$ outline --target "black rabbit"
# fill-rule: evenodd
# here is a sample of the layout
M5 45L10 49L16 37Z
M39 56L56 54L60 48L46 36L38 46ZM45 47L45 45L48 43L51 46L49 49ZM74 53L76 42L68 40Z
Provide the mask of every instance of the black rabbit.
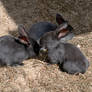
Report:
M28 32L30 36L31 37L39 43L40 38L47 32L54 31L57 27L57 25L55 24L53 24L49 22L39 22L37 23L32 25L32 26ZM59 25L65 22L66 22L63 17L59 14L56 14L56 21ZM67 28L72 30L72 26L69 25Z
M48 57L49 63L54 64L59 64L60 68L67 72L71 74L80 73L85 73L89 65L89 63L85 56L82 53L77 47L69 43L66 42L71 39L73 37L73 33L68 30L67 29L68 25L66 22L62 24L55 30L57 31L49 32L43 35L43 37L41 37L40 42L40 44L42 48L41 47L41 52L44 51L48 50L47 51L47 55Z
M36 41L29 37L28 34L27 34L22 26L21 25L19 29L22 29L20 30L19 31L19 38L16 38L8 35L0 37L0 66L5 66L3 65L9 66L18 65L22 64L23 60L33 57L39 54L39 50L40 48Z

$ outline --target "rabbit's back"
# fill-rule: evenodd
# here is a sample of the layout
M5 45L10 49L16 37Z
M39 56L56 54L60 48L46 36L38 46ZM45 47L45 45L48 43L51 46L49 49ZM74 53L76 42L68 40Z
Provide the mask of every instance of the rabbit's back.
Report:
M86 71L87 67L88 69L89 63L89 62L84 55L80 50L80 49L73 45L68 43L66 43L65 45L64 43L65 51L65 59L66 63L67 61L74 65L78 66L78 68L80 68L82 70ZM68 65L69 65L69 64L68 63Z
M31 37L35 40L37 40L35 41L39 40L42 36L43 35L47 32L55 30L57 27L56 25L48 22L39 22L35 24L30 28L30 30L28 32L30 36Z
M85 56L83 54L80 50L80 49L76 47L76 46L69 43L64 43L65 53L65 57L72 60L77 60L77 59L81 61L85 59Z

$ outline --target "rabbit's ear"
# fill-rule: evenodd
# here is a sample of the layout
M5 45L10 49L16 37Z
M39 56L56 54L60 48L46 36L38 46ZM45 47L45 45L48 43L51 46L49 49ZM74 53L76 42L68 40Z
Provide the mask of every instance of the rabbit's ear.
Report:
M25 29L23 25L19 25L18 29L19 35L19 37L18 37L20 41L21 42L25 44L29 45L30 42L29 39L27 32L26 33Z
M56 17L56 21L59 25L65 22L66 22L63 17L59 14L57 12Z
M23 25L19 25L18 28L19 36L23 36L28 37L27 33L24 26Z
M67 30L68 24L66 23L62 23L64 24L61 24L59 28L57 30L57 38L59 39L65 37L69 32L68 28Z

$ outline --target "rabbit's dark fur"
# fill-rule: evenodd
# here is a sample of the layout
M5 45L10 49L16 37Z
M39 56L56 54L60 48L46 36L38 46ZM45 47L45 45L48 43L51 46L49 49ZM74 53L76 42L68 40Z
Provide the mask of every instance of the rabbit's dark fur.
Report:
M54 30L58 27L57 26L56 24L53 24L49 22L39 22L37 23L32 25L32 26L28 32L30 37L31 37L39 43L40 38L46 33L52 31L56 31ZM65 21L63 17L59 14L56 14L56 21L58 24L59 25L65 22L68 22L66 21ZM68 25L68 27L67 28L72 30L72 26Z
M2 66L6 65L9 66L7 65L11 66L21 64L23 61L24 60L35 56L39 54L39 50L40 48L36 41L31 38L25 33L24 29L20 28L23 30L19 30L19 34L20 34L19 38L17 38L10 36L9 35L0 37L0 65Z
M30 36L31 37L38 42L39 42L39 40L42 36L43 35L47 32L52 31L53 31L58 27L56 25L49 22L39 22L37 23L32 25L32 26L28 32Z
M55 64L59 64L60 68L67 72L71 74L78 73L85 73L89 65L89 62L88 61L81 51L75 46L71 44L66 42L66 41L71 39L73 36L73 35L68 29L67 31L68 24L66 23L64 23L60 25L61 26L57 28L56 31L46 33L40 40L40 43L41 47L47 49L47 52L49 63Z

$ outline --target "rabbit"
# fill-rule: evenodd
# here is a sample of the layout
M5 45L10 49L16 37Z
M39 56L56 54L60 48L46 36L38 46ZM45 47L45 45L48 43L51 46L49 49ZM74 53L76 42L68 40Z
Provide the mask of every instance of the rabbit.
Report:
M80 50L75 46L74 45L67 42L69 40L73 37L73 33L68 30L67 29L68 25L67 22L62 24L54 31L53 32L49 32L43 35L40 40L41 49L41 53L42 51L47 53L47 58L49 63L52 64L58 64L60 67L60 69L70 74L85 73L89 65L89 62Z
M39 22L37 23L32 25L32 26L28 32L30 36L31 37L39 43L40 38L47 32L54 31L56 31L54 30L58 27L57 26L56 24L53 24L49 22ZM63 17L59 14L56 14L56 21L58 24L59 25L63 23L64 22L66 22ZM71 26L66 27L69 29L69 27L72 31L73 27Z
M40 47L34 39L30 38L28 34L27 34L22 26L19 26L21 30L19 30L19 36L18 38L8 35L7 35L0 37L0 66L12 66L21 65L23 61L24 60L25 60L29 58L34 57L39 54Z

